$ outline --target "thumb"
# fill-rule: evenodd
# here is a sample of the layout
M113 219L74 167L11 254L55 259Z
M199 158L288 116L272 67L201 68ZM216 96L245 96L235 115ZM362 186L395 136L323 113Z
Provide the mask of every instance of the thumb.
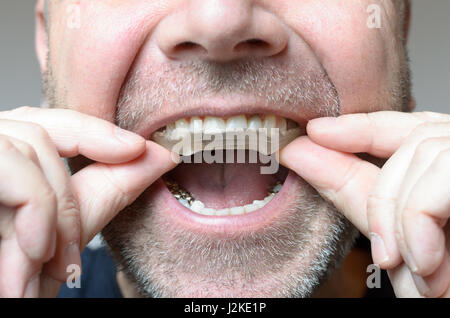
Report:
M314 187L323 198L330 202L354 225L368 238L367 205L367 200L371 189L380 170L378 167L351 154L328 149L314 143L306 136L302 136L295 140L280 151L280 163L295 172L313 187Z
M71 180L74 194L79 203L81 223L81 250L98 233L122 210L136 200L139 195L161 176L168 171L172 169L177 165L171 152L151 141L146 141L146 152L140 157L130 162L115 165L99 163L95 163L83 169L72 176Z

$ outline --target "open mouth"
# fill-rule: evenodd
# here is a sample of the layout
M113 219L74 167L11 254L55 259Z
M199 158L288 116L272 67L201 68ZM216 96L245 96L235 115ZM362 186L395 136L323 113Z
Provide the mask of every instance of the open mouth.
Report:
M193 117L180 119L156 131L151 137L154 141L172 150L177 141L196 135L201 136L210 135L223 136L222 143L216 141L213 148L204 142L188 144L184 151L179 153L183 155L182 162L175 169L162 176L166 186L181 207L188 209L192 212L207 217L219 217L240 216L253 213L262 209L274 199L282 189L290 170L276 164L278 169L273 169L271 173L261 173L263 168L273 165L272 160L276 160L276 154L271 154L305 132L296 122L289 119L272 115L240 115L226 118L208 116L204 117ZM258 136L256 143L246 142L230 143L226 133L234 133L233 137L250 136L256 132ZM267 144L272 146L271 151L267 151ZM263 136L265 140L265 146L261 141ZM214 158L213 162L207 158ZM276 144L273 139L278 139Z

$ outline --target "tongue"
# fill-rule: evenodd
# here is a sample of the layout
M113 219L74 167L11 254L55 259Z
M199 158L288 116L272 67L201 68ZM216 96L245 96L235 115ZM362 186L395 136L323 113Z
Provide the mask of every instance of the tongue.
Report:
M261 174L260 171L261 164L236 163L226 164L186 163L182 163L168 174L166 178L176 182L192 195L195 199L203 202L205 206L209 208L220 209L250 204L255 200L260 200L268 195L268 190L278 181L284 181L285 171L281 171L276 174Z

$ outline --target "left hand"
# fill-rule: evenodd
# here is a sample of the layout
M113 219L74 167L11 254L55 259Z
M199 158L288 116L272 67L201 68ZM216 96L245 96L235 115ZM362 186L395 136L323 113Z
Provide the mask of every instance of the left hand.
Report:
M315 188L321 196L330 201L367 237L371 239L373 261L382 268L387 269L391 282L398 297L450 297L450 225L446 222L450 216L450 115L426 112L422 113L405 113L390 111L375 112L377 113L344 115L337 118L320 118L309 121L307 128L308 136L300 137L280 151L280 160L282 164L293 170ZM367 153L375 157L388 159L382 168L359 158L353 153Z

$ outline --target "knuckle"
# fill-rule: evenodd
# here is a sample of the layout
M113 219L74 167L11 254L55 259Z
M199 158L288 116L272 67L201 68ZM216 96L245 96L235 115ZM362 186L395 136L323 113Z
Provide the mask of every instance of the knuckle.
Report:
M37 109L29 106L23 106L4 112L2 112L2 118L5 118L15 120L23 120L27 118L30 114L31 112L36 110Z
M436 137L429 137L431 138L426 138L420 141L416 148L415 153L415 155L421 158L429 156L429 154L433 152L433 150L438 148L441 146L442 142L442 138Z
M420 120L424 121L425 122L429 120L431 118L435 117L435 113L428 111L422 111L420 112L414 112L413 115Z
M11 111L15 112L19 112L20 114L20 112L24 113L25 112L29 112L33 110L34 108L30 106L25 105L25 106L18 107Z
M58 202L57 200L57 196L55 192L51 187L51 186L46 184L42 186L40 191L39 192L38 199L36 203L37 204L45 205L50 212L56 212Z
M15 148L13 144L7 136L0 136L0 152L7 152L15 150Z
M352 163L347 167L341 182L340 183L334 190L335 193L338 194L345 190L345 189L355 178L363 168L363 167L366 163L363 161L357 161Z
M378 206L380 205L380 198L377 196L373 194L369 194L367 201L367 216L369 219L373 219L376 215L376 211L378 210Z
M49 140L49 136L48 133L43 127L38 124L34 123L27 123L27 129L29 134L35 138L42 140Z
M18 107L9 111L10 113L14 114L23 115L25 113L29 113L31 111L32 107L28 106L20 106L22 107Z
M450 115L448 114L444 114L435 112L427 111L423 111L421 112L417 112L413 113L414 116L423 121L450 121Z
M27 143L23 143L21 146L21 151L24 155L32 160L32 161L37 162L39 161L38 156L35 150L32 146Z
M29 115L29 114L34 112L40 108L32 107L27 105L16 108L12 111L22 115Z
M413 138L417 138L426 135L427 132L431 129L436 126L436 123L425 122L418 125L418 126L413 129L410 136Z
M404 246L405 246L405 243L403 234L399 227L400 226L395 226L394 232L395 238L399 247Z
M436 159L436 166L439 171L444 171L449 170L450 164L450 148L447 148L439 153Z
M58 201L58 213L63 216L66 217L78 219L80 216L79 208L77 203L74 197L70 195L66 195Z

